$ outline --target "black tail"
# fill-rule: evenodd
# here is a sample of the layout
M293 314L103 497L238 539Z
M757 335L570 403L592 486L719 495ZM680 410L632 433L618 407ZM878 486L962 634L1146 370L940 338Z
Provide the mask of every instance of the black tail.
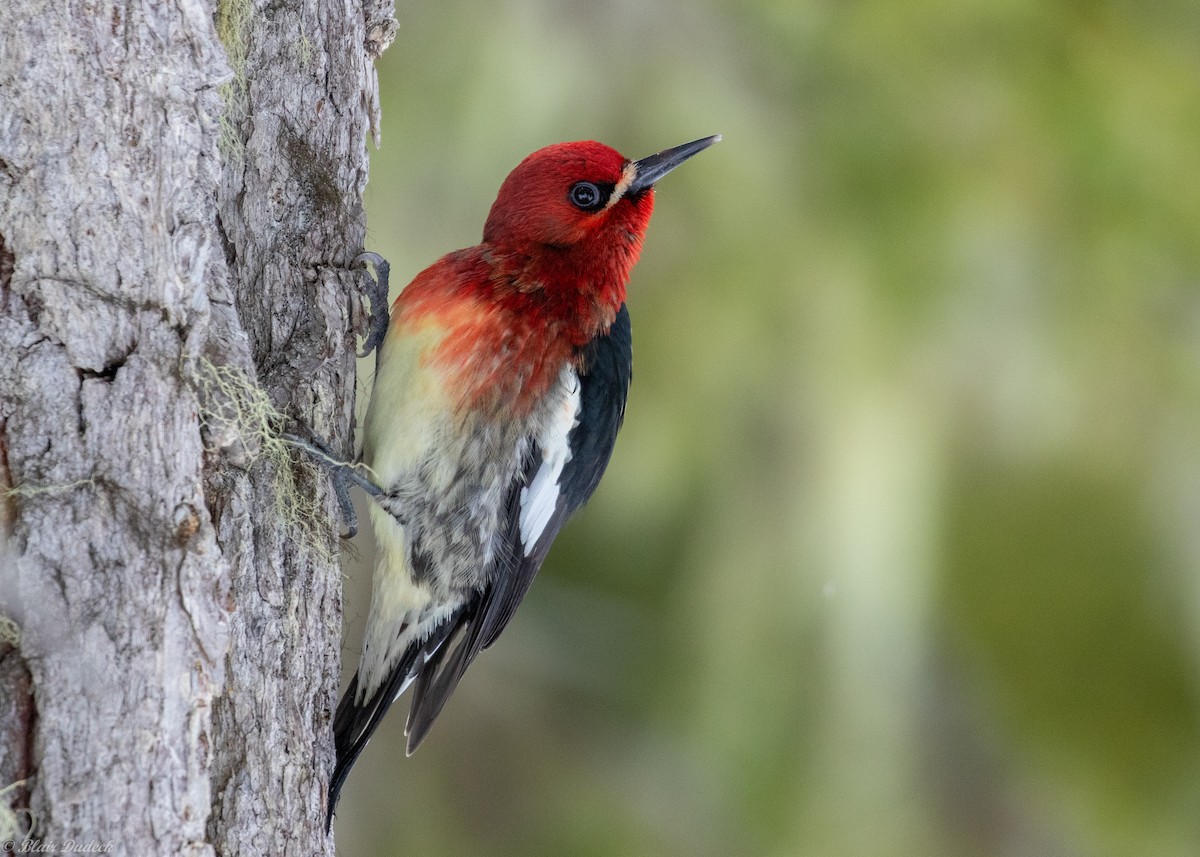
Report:
M336 763L329 789L327 832L330 827L340 792L351 769L390 707L412 677L416 680L413 701L407 724L407 751L410 755L423 739L474 658L498 636L531 583L544 552L536 555L531 562L518 563L515 571L498 577L483 591L476 594L441 623L424 640L411 644L392 669L387 680L368 697L357 703L359 677L357 673L340 702L334 720ZM512 526L515 531L518 519L514 514Z
M341 790L352 768L392 704L403 691L409 679L424 672L429 664L435 666L441 658L431 658L459 626L464 611L459 610L440 625L423 641L411 645L390 672L388 679L368 697L357 703L360 676L356 673L338 705L333 724L335 743L336 763L329 787L328 810L326 827L329 832ZM412 752L416 744L410 737L408 752Z
M358 676L357 671L339 703L334 722L335 742L335 768L329 786L326 831L329 832L337 802L353 762L361 751L361 746L349 757L344 756L343 738L353 717L353 699L357 692L358 684Z
M333 724L335 741L336 763L329 787L326 829L330 830L340 792L352 767L365 747L410 674L421 647L412 646L398 664L388 680L370 697L358 704L354 701L358 693L358 675L357 671L339 703Z

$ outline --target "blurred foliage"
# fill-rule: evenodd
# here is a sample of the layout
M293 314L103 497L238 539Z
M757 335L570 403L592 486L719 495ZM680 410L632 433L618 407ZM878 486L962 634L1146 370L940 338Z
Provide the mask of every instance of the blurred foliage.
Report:
M419 753L403 758L401 702L350 779L337 821L339 853L586 857L1055 855L1165 857L1200 854L1200 4L1179 0L1151 4L956 0L833 3L810 0L583 0L416 4L399 3L400 36L381 62L383 137L368 186L369 246L390 257L397 287L443 252L475 243L499 181L526 153L555 140L597 138L634 157L717 131L726 140L666 179L630 295L637 358L626 426L598 495L564 534L506 636L477 662ZM370 538L349 566L347 669L352 670L366 607Z

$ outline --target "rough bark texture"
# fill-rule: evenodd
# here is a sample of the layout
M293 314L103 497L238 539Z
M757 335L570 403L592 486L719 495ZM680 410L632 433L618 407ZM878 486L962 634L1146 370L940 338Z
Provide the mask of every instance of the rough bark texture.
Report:
M19 641L0 636L0 789L24 778L29 786L0 792L0 805L28 809L43 844L95 841L127 854L310 854L332 852L323 830L325 786L332 757L328 727L339 668L340 594L334 510L324 481L299 462L254 455L262 445L234 416L230 378L244 378L266 393L277 410L306 422L348 452L352 425L358 274L349 269L365 233L360 198L366 179L366 138L376 110L373 61L394 33L391 5L330 1L214 8L198 0L52 3L26 0L0 7L0 616L17 620ZM312 528L282 515L275 487L289 475L318 504Z

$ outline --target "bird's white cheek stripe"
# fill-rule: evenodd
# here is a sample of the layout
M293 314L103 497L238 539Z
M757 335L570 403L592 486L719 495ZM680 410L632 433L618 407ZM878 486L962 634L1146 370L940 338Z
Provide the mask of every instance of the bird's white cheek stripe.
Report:
M557 506L560 493L559 485L564 465L572 458L568 441L570 432L577 424L581 404L578 378L571 371L569 379L566 370L563 377L565 395L550 415L537 438L537 443L542 453L542 461L530 484L522 489L520 500L520 533L524 554L529 556L544 532Z
M637 171L636 165L631 162L623 170L621 176L612 193L605 207L610 208L618 202L624 195L635 178Z

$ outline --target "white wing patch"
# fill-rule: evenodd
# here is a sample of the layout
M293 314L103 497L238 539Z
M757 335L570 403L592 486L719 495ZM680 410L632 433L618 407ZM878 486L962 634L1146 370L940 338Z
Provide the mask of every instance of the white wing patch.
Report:
M544 532L557 506L560 493L559 483L564 466L572 458L568 438L571 431L577 424L581 407L580 384L576 373L569 366L564 368L558 387L560 397L552 406L536 438L536 443L542 454L542 461L529 485L521 489L520 500L520 535L525 556L529 556Z

